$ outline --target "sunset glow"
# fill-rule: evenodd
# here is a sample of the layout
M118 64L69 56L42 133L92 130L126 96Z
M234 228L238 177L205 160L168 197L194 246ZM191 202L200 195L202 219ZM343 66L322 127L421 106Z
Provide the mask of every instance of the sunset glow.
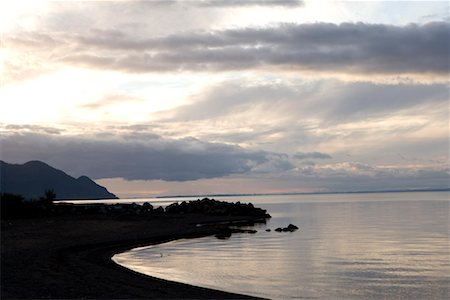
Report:
M164 195L189 193L227 193L324 191L435 188L448 188L449 165L448 58L449 2L333 1L288 1L283 4L259 2L247 3L208 1L2 1L0 9L0 23L2 42L0 53L2 85L0 92L0 125L2 160L19 163L37 159L44 160L74 176L87 175L96 179L118 195ZM122 173L111 167L121 161Z

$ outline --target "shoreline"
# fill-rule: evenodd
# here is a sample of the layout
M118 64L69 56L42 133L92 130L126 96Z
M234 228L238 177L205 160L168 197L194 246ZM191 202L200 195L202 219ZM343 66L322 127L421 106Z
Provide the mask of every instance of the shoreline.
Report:
M243 220L255 220L256 218L247 216L233 217L216 217L201 215L156 215L151 218L111 218L99 216L69 216L37 219L15 220L2 220L1 267L1 299L49 298L128 299L258 299L255 297L242 295L165 280L139 273L117 264L111 259L114 255L137 247L152 245L185 238L196 238L217 234L223 226L195 226L199 223L216 223Z

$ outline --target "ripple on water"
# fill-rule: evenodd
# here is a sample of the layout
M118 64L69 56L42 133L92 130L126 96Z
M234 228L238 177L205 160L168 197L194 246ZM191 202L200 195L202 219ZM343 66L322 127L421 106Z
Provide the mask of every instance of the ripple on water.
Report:
M316 203L304 198L277 199L272 204L266 199L262 201L273 217L266 226L271 229L293 223L301 229L292 233L265 232L265 226L260 226L256 234L234 234L229 240L220 240L213 237L178 241L136 249L114 256L115 261L137 271L161 278L240 293L276 299L378 299L382 298L421 299L446 299L450 293L449 238L449 206L448 199L434 200L423 200L427 193L385 193L370 200L370 195L326 195ZM354 198L339 201L346 196ZM437 199L436 194L428 199ZM409 196L412 200L400 198ZM441 197L449 197L445 192Z

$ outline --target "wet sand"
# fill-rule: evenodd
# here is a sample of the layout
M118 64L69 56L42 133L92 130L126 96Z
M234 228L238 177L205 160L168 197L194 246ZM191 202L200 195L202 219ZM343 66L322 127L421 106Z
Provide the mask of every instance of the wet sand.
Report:
M135 217L123 218L94 215L73 216L20 220L1 220L1 299L27 298L32 299L40 298L55 299L158 299L251 299L251 297L203 288L167 281L133 272L112 262L111 257L115 254L135 247L159 243L181 238L192 238L216 234L219 229L214 226L195 226L201 222L212 222L235 219L252 219L241 217L215 217L199 215L172 215L163 214L144 218Z

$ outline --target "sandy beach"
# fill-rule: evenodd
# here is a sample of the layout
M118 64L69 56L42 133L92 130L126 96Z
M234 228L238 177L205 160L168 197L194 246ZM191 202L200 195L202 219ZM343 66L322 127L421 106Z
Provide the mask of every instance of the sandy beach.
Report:
M200 222L213 222L242 219L244 217L219 217L189 214L181 215L156 214L151 217L116 217L96 215L60 216L55 217L18 220L1 220L1 299L29 298L66 299L75 298L98 299L250 299L251 297L171 282L133 272L112 262L111 257L115 254L135 247L159 243L182 238L194 238L218 233L219 228L215 226L195 226Z

